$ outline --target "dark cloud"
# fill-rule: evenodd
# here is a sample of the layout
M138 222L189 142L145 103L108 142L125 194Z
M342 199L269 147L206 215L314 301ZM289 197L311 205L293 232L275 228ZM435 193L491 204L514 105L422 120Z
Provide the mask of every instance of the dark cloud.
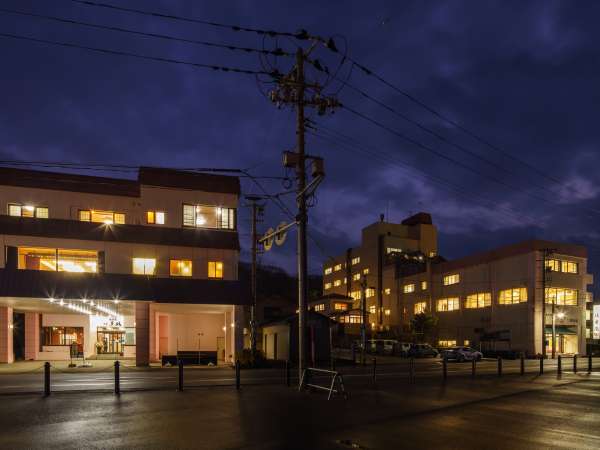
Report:
M594 265L600 240L595 228L600 214L598 173L600 129L597 125L600 100L598 51L600 3L555 1L305 2L152 2L123 0L115 3L248 26L293 30L305 28L324 36L344 35L351 55L392 82L529 164L523 165L448 126L392 90L354 69L351 83L493 163L489 164L442 142L346 89L339 94L343 102L473 169L468 171L339 110L333 117L315 118L319 126L335 128L361 143L361 150L339 147L309 136L307 151L325 157L327 172L309 223L320 249L311 241L311 270L317 271L323 259L357 243L362 227L376 220L381 212L396 221L418 210L430 211L440 230L441 253L453 257L532 237L575 241L589 245ZM5 159L52 160L200 167L252 168L255 174L283 175L280 152L294 147L294 112L276 109L262 95L253 78L92 53L0 38L1 65L0 156ZM255 56L0 14L0 30L172 58L259 69ZM80 6L67 1L50 2L12 0L2 6L191 38L255 46L264 45L258 36ZM264 261L294 270L295 244L293 239L262 257ZM290 219L270 203L264 227ZM278 181L262 181L270 193L288 189ZM267 45L294 49L292 41L266 39ZM248 215L242 210L241 239L248 239ZM318 55L329 65L336 65L332 56L320 50ZM244 179L245 192L260 192L258 187ZM364 152L366 146L370 151L390 155L381 160ZM289 69L291 61L280 57L278 67ZM344 49L344 39L336 36L337 43ZM293 197L284 200L293 208Z

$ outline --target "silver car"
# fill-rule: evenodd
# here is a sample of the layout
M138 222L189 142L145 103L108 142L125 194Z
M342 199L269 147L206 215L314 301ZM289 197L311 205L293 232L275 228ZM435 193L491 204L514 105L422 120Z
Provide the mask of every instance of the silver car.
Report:
M441 358L445 358L448 360L455 360L459 362L470 361L474 360L478 361L482 359L483 356L481 352L477 350L470 347L466 347L454 347L447 349L443 350L440 354Z

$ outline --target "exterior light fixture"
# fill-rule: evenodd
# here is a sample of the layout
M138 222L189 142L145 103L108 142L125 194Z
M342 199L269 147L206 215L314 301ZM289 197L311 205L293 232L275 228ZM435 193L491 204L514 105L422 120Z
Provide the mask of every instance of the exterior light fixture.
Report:
M232 329L233 328L235 327L235 323L232 322L231 325Z
M51 297L49 299L48 297L48 301L51 303L54 303L55 301L55 299Z
M116 304L120 303L119 302L119 299L115 299L112 301Z
M28 211L31 212L33 212L35 208L34 207L34 206L29 205L25 205L23 208Z
M557 318L560 319L564 319L565 315L565 313L564 312L561 312L557 313Z
M226 331L226 326L223 326L223 331Z

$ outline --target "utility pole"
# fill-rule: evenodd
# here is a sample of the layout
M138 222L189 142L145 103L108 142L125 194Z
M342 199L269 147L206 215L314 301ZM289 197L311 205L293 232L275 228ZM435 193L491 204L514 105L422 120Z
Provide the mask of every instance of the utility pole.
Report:
M542 250L542 328L542 358L545 359L547 355L546 346L546 295L547 273L547 257L553 253L554 249L546 248ZM552 319L552 360L555 356L555 301L553 300L551 305Z
M367 281L367 277L364 273L361 278L361 341L361 363L364 365L366 362L366 358L365 354L366 350L366 324L367 320L366 297Z
M263 211L264 205L257 203L263 198L255 195L249 195L244 198L251 203L248 205L252 208L251 231L251 238L252 242L251 247L251 289L252 301L250 319L250 339L252 360L255 361L257 346L257 340L256 336L257 332L256 328L257 290L257 245L258 241L257 228L258 217Z

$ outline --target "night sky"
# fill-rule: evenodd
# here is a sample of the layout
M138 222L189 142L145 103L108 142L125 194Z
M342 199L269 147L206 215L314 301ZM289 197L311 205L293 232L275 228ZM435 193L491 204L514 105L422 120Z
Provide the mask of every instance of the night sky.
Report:
M318 272L326 255L336 255L358 243L361 229L385 213L390 221L398 221L417 211L429 211L440 232L440 253L448 259L533 237L587 244L593 269L600 253L599 153L600 55L600 3L556 1L483 1L225 2L105 0L113 4L244 26L289 31L303 28L316 35L334 38L339 48L395 85L490 142L499 150L493 150L440 120L402 95L345 63L337 75L380 101L481 158L477 158L430 135L346 87L337 94L340 102L419 142L459 164L420 148L342 109L321 118L311 113L319 133L330 141L307 135L307 152L325 158L327 178L320 187L310 216L310 271ZM295 146L294 113L290 108L279 110L262 95L271 85L257 83L255 77L57 47L0 37L1 70L0 159L181 167L248 168L253 175L285 176L280 153ZM0 32L189 61L261 70L259 56L0 13ZM66 1L14 1L3 1L0 7L194 39L261 48L281 47L293 53L298 40L265 38L257 35L85 6ZM263 256L262 261L294 271L295 239ZM249 209L241 208L240 225L244 259L248 258ZM339 65L340 57L319 46L313 54L334 71ZM269 203L263 229L287 218L275 205ZM258 180L273 194L287 190L280 180ZM268 61L283 71L291 70L293 60L282 57ZM257 186L243 179L244 193L260 192ZM330 95L344 86L333 80L325 89ZM307 75L323 83L324 75L311 69ZM293 209L293 197L283 196L284 201ZM129 174L105 172L111 177Z

